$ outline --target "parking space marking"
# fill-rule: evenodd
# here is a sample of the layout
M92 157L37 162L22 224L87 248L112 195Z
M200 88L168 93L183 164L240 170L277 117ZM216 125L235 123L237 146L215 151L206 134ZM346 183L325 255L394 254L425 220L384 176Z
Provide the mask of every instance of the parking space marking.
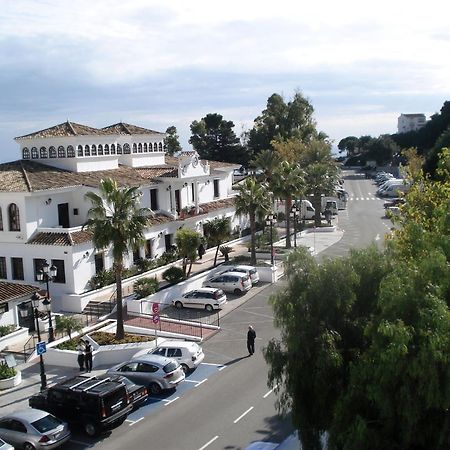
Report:
M263 396L263 399L267 398L278 386L278 384L276 385Z
M217 435L209 441L204 445L197 450L203 450L216 440L217 440L219 436Z
M239 421L252 410L255 408L253 406L251 407L240 416L236 419L235 419L233 423L235 424Z
M196 384L195 387L198 387L199 386L206 381L207 381L207 378L204 379Z
M193 380L185 378L184 382L187 383L185 382L192 383L197 383L200 381L198 380Z
M202 362L201 365L206 365L219 367L223 365L222 364L210 363L206 363Z
M224 369L228 366L224 365L217 370L220 371L224 370Z
M179 396L171 400L169 400L165 403L165 407L166 406L174 402L180 398Z
M140 418L135 421L133 421L132 424L131 422L129 426L132 426L137 423L145 419L143 418L145 417L142 417Z

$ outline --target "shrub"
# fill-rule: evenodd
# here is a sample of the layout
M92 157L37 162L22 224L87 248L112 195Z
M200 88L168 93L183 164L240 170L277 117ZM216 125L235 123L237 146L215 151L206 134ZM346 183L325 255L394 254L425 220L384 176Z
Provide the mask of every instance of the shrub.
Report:
M179 258L178 256L178 252L175 247L170 250L165 252L157 259L157 263L158 267L161 266L166 265L177 260Z
M111 270L102 270L96 274L89 280L89 284L91 288L95 290L114 283L115 281L115 275L113 271Z
M278 222L283 222L285 219L285 213L281 211L276 214L276 218Z
M0 337L3 337L15 331L16 330L16 326L14 325L3 325L5 326L0 326Z
M73 316L56 316L56 324L55 331L61 334L65 332L71 338L72 332L78 332L82 330L82 325L79 319Z
M131 333L125 333L124 338L120 340L117 340L115 334L99 331L90 334L89 336L99 345L109 345L120 344L133 343L146 342L154 340L154 336L148 336L129 334Z
M153 269L157 267L157 261L144 258L137 261L136 262L136 266L139 272L141 273L146 272Z
M15 376L17 372L16 372L15 368L11 367L9 367L5 364L0 364L0 379L4 379L11 378Z
M140 299L147 296L155 293L158 289L159 283L155 277L153 278L143 278L136 281L133 286L136 299Z
M175 284L179 282L184 279L184 273L182 269L178 267L174 266L173 266L164 271L162 275L163 279L170 283L171 284Z
M220 252L221 252L225 259L225 261L229 261L229 253L230 253L235 250L230 246L221 246L220 248Z

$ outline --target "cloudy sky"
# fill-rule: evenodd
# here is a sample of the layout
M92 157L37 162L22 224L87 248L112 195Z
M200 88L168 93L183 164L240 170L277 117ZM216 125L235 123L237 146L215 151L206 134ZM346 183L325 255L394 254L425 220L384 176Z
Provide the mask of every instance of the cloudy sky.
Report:
M211 0L1 0L0 16L0 162L19 159L18 146L12 138L69 120L99 128L121 121L161 131L172 125L177 127L182 145L187 148L191 122L216 111L235 123L236 134L251 127L253 120L265 107L267 98L275 92L284 95L288 101L297 89L312 102L319 129L327 133L335 142L349 135L395 133L398 114L422 112L428 116L439 111L444 101L450 99L450 34L446 2L438 0L425 2L396 0L370 2L347 0L320 0L308 2L297 0L232 0L217 2Z

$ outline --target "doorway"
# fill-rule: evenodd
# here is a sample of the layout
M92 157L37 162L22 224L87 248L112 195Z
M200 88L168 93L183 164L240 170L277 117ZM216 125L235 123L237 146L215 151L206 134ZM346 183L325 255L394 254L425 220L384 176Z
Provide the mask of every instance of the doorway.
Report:
M58 204L58 221L60 226L64 228L68 228L70 227L69 216L69 204L67 203L61 203L63 204Z

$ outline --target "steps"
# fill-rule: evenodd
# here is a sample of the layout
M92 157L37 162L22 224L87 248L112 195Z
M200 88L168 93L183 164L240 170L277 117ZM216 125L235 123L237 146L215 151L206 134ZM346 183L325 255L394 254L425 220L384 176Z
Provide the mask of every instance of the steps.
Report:
M115 306L115 301L111 301L105 300L107 301L90 301L86 306L83 311L83 315L86 315L92 317L97 317L97 318L105 316L111 314Z

